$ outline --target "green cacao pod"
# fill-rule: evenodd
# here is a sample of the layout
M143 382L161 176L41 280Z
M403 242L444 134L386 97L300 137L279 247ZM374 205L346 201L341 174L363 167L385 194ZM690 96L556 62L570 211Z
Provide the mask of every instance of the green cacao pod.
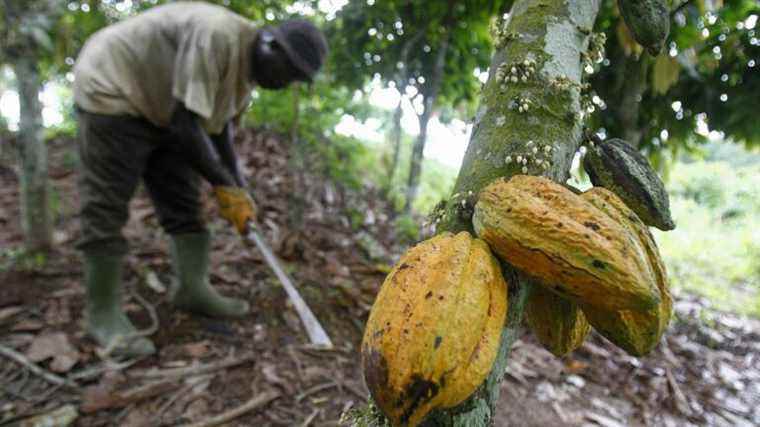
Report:
M473 216L473 224L476 232L499 257L536 279L543 285L577 303L610 310L647 309L654 307L659 303L659 294L648 264L649 260L637 237L593 205L564 187L546 178L532 176L518 175L509 180L499 179L490 184L480 192Z
M590 331L590 326L579 306L573 302L550 291L541 286L536 285L531 287L524 313L526 322L541 344L554 355L559 357L563 356L579 347L583 342Z
M656 346L669 323L672 313L672 300L668 287L667 273L652 235L646 226L629 207L624 204L614 193L602 188L594 188L582 194L583 198L620 223L629 231L637 236L646 251L652 273L655 278L660 296L660 303L651 309L643 310L633 310L611 311L583 305L583 310L589 322L598 332L631 355L640 356L647 354Z
M506 315L507 287L498 263L485 242L464 231L456 235L444 233L418 244L405 253L385 280L371 310L362 343L362 363L366 383L376 404L395 425L417 426L433 409L454 407L470 396L489 374L496 356Z
M651 55L656 56L661 50L668 36L670 29L670 15L666 0L618 0L619 9L624 20L637 42L643 46Z
M661 180L649 163L646 158L625 141L620 139L610 139L588 147L583 163L584 167L595 187L603 187L613 192L624 201L626 205L632 209L644 223L666 231L674 229L675 225L671 217L668 195Z

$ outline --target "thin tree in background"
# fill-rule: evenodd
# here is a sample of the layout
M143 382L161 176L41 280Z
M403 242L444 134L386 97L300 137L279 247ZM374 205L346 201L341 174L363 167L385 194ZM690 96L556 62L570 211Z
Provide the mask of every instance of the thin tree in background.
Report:
M413 146L407 183L404 213L410 213L419 189L420 179L424 150L427 140L428 125L433 113L441 86L452 33L449 29L454 23L454 17L453 13L455 4L454 0L449 0L446 15L442 22L442 39L436 48L435 59L429 81L422 85L420 90L423 98L423 111L418 114L419 128L419 133Z
M50 208L47 149L43 136L42 107L39 97L43 84L39 67L39 59L41 55L52 50L52 42L48 34L56 15L56 8L53 2L8 0L3 0L3 25L2 62L11 65L15 75L20 103L20 110L18 140L18 156L21 167L20 185L21 201L21 219L26 250L35 251L49 248L52 242L52 213Z

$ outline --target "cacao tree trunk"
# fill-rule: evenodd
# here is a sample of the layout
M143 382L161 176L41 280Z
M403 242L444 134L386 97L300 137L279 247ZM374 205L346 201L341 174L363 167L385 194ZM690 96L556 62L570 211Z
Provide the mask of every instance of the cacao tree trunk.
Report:
M505 29L506 38L492 57L489 78L484 88L471 139L451 197L440 219L438 232L473 231L471 222L472 208L478 192L493 179L521 174L543 175L563 184L567 180L572 159L581 142L583 119L580 102L581 54L588 46L588 38L600 6L600 0L516 0ZM489 426L494 424L495 407L499 396L499 385L506 369L509 350L518 335L527 291L524 279L509 265L503 264L505 276L510 284L509 311L497 359L490 375L481 387L470 399L457 407L432 414L426 425L445 426ZM535 74L525 82L509 83L502 89L502 83L495 78L500 64L507 63L507 69L526 60L535 62ZM527 165L517 164L517 156L536 158L533 147L543 151L546 146L552 147L548 154L550 167L530 161ZM530 109L522 114L514 101L519 98L530 100ZM513 160L507 164L507 156Z
M20 188L21 196L21 221L25 239L25 245L28 250L35 251L49 248L52 241L52 226L49 202L49 189L47 159L47 148L43 138L42 107L39 98L41 86L39 71L34 55L21 55L16 58L13 66L16 77L20 102L20 117L18 137L18 153L21 170Z
M406 198L404 208L405 213L410 213L418 192L421 172L424 149L427 138L427 129L430 118L432 117L433 111L440 87L443 75L446 57L450 40L451 33L447 32L439 47L431 78L431 81L427 93L423 93L424 99L424 111L419 117L420 132L414 143L411 158L410 169L407 184Z

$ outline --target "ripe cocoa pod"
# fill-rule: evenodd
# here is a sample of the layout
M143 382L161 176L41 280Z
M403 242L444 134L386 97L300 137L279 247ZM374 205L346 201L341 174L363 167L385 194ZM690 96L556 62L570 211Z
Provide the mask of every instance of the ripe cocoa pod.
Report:
M578 348L583 342L590 331L590 326L579 306L573 302L550 291L541 286L536 285L531 288L527 299L524 313L526 322L541 344L554 355L560 357Z
M501 179L495 181L482 190L478 197L473 216L473 225L478 236L487 242L497 255L559 294L579 303L608 310L645 309L655 307L659 302L658 292L648 265L648 259L636 236L587 201L560 185L546 178L533 176L517 175L508 181Z
M594 186L603 187L613 192L625 202L638 216L644 223L666 231L676 228L670 213L668 195L661 180L644 156L623 140L619 139L610 139L588 147L583 164Z
M607 311L592 307L582 307L588 321L598 332L631 355L640 356L647 354L656 346L669 323L672 313L672 300L668 287L667 273L654 240L649 230L630 208L623 203L614 193L602 188L594 188L583 193L582 197L623 225L632 233L636 234L645 250L660 294L660 303L652 309L644 310Z
M670 16L668 7L665 0L618 0L619 9L624 20L637 42L643 46L651 55L656 56L661 50L668 36L670 29Z
M489 374L496 356L506 315L507 287L498 263L485 242L464 231L456 235L444 233L421 243L407 251L386 278L370 312L362 343L362 362L366 383L376 404L395 425L414 426L421 422L432 409L456 406L470 396Z

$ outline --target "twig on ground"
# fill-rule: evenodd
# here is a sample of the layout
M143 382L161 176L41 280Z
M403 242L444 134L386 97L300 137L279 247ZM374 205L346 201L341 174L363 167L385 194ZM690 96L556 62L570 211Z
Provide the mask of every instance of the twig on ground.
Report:
M682 366L680 361L674 354L670 348L667 338L663 338L660 344L660 349L664 357L667 361L669 363L673 366L679 368Z
M26 386L31 376L29 369L22 369L18 371L18 376L14 377L12 381L10 381L11 386L5 387L5 391L15 397L27 400L30 400L30 397L24 395L23 390ZM20 375L20 379L16 378Z
M115 339L105 348L96 352L101 359L108 360L110 356L121 344L129 342L138 338L147 337L153 335L158 329L159 323L157 314L155 308L136 291L129 286L129 293L134 298L148 311L151 320L151 324L147 329L141 330L131 334L120 336Z
M296 402L298 403L306 397L317 392L332 388L338 386L336 382L332 381L328 381L330 382L323 383L312 387L300 393L296 397Z
M73 388L78 389L79 387L75 382L59 376L42 368L30 361L27 357L20 353L1 344L0 345L0 353L10 359L26 367L34 374L41 377L51 383L59 386L64 385Z
M243 364L255 360L254 354L246 354L236 358L231 358L208 364L196 364L183 368L177 368L161 370L153 369L141 372L131 373L129 376L141 378L171 378L193 376L201 375Z
M218 415L199 422L186 425L183 427L212 427L220 425L261 407L280 397L280 393L276 391L272 390L258 395L242 405Z
M181 397L185 397L197 384L191 383L187 384L181 388L171 396L167 400L156 412L156 417L163 425L163 419L166 411Z
M558 416L560 420L563 424L569 422L569 418L564 410L557 401L554 401L551 406Z
M673 397L676 409L682 414L686 416L691 416L691 410L687 400L674 377L669 366L665 368L667 380L670 387L671 392L671 396Z
M609 427L623 427L624 425L617 420L603 415L590 412L585 412L585 418L598 424L602 426Z
M328 347L324 345L314 344L301 344L294 347L310 354L320 355L324 355L330 353L346 353L347 350L343 348L334 346L332 347Z
M36 404L39 403L46 402L48 398L58 391L64 385L55 385L42 393L37 395L33 400L32 398L32 402Z
M114 416L112 420L116 425L120 425L124 419L134 408L135 404L133 403L132 403L123 408L119 413Z
M320 412L320 409L315 409L304 421L301 425L301 427L308 427Z
M355 396L359 398L361 402L366 402L368 399L368 392L363 390L360 386L356 385L356 383L348 381L350 382L344 382L345 388L352 392Z
M174 379L168 379L138 386L127 390L114 392L113 394L104 399L94 399L89 403L85 398L85 402L80 408L83 413L90 413L109 408L126 407L138 402L155 396L160 395L172 390L178 386L178 380Z
M10 425L12 421L18 420L19 422L13 425L28 426L68 426L77 419L79 415L75 406L70 404L67 404L51 411L49 408L34 414L28 414L23 416L23 419L19 418L11 419L2 421L2 425Z
M137 363L141 359L132 359L125 362L119 363L108 360L101 365L83 369L67 376L71 380L80 380L87 381L95 378L107 372L118 372L128 368Z
M292 427L292 421L281 418L275 414L273 408L271 408L263 414L269 420L270 424L288 427Z
M287 349L288 354L291 358L296 366L297 373L299 378L303 378L303 372L302 363L300 359L297 355L293 347L294 346L288 346Z

